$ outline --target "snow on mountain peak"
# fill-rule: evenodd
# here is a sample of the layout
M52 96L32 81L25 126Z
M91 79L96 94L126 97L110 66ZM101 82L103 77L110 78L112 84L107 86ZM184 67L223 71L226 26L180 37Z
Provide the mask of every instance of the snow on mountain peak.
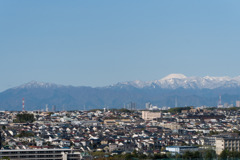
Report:
M230 80L232 78L226 77L228 76L220 77L216 77L206 76L204 77L203 78L203 79L212 80L226 81Z
M169 75L161 79L162 80L176 79L183 79L187 78L185 75L181 74L169 74Z
M24 84L18 87L15 88L46 88L55 87L59 87L62 85L58 85L53 83L39 82L35 81L31 81L29 82Z
M181 74L171 74L159 80L151 81L133 81L125 83L120 83L120 85L123 84L131 86L138 88L152 87L169 88L173 89L180 88L205 89L203 88L212 89L222 87L224 88L229 87L240 87L240 76L232 78L227 76L219 77L213 77L209 76L201 77L186 77L185 75Z

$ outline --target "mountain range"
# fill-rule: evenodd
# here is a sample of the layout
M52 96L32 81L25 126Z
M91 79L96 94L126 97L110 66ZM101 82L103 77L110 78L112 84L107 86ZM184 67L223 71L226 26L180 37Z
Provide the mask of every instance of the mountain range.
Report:
M208 76L202 77L187 77L182 74L171 74L159 80L149 81L143 81L135 80L137 81L120 82L116 84L103 87L87 87L83 86L81 87L58 85L57 84L32 81L17 87L11 88L0 93L0 110L21 110L22 102L22 98L25 97L25 110L36 110L45 109L47 103L50 109L53 104L57 107L57 110L76 110L100 108L106 107L113 108L122 108L126 103L135 102L138 108L144 108L146 102L150 102L154 105L160 106L168 106L173 107L177 104L179 106L199 106L203 105L212 106L216 106L219 100L219 95L221 95L223 103L235 104L236 100L240 99L240 76L232 78L230 77L212 77Z
M151 81L143 82L145 81L135 81L120 83L118 83L117 86L122 86L126 85L127 86L132 86L138 88L143 88L150 87L155 88L157 87L169 89L175 89L179 88L190 89L208 89L223 88L236 87L240 87L240 76L232 78L228 77L212 77L208 76L202 77L186 77L185 75L181 74L171 74L159 80ZM116 86L116 85L112 85L115 86Z

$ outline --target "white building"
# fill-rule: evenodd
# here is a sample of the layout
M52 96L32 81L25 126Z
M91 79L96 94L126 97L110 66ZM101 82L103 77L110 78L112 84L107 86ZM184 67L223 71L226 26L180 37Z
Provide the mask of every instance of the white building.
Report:
M187 151L193 152L198 151L198 147L194 146L168 146L170 147L166 147L166 151L168 151L172 153L173 154L177 154L175 153L179 154L182 154Z
M161 118L161 112L156 112L146 111L142 111L142 119L147 120L152 120L156 118Z

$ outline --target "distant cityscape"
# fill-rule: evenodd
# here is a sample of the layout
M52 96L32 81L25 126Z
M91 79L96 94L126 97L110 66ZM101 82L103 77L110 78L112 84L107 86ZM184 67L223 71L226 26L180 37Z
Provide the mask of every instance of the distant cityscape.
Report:
M219 100L216 106L208 106L204 105L197 108L201 108L201 109L214 107L219 108L227 108L240 107L240 100L236 100L235 105L234 104L230 104L226 103L222 104L221 97L222 96L219 96ZM148 102L145 104L145 108L146 110L155 111L164 111L168 110L172 108L176 108L178 107L177 103L177 99L174 107L162 106L164 107L159 107ZM64 108L60 108L58 111L56 105L49 106L47 103L45 106L45 109L37 110L35 111L48 112L65 111ZM131 111L138 110L142 110L142 107L138 108L135 102L131 102L123 105L123 109L126 109ZM22 111L25 111L25 102L23 97L22 104ZM111 109L113 108L106 107L99 107L95 109L101 109L101 108L105 111L106 110ZM85 106L84 106L82 111L86 111L87 110ZM192 106L190 107L195 107L193 106ZM185 107L187 107L186 105Z

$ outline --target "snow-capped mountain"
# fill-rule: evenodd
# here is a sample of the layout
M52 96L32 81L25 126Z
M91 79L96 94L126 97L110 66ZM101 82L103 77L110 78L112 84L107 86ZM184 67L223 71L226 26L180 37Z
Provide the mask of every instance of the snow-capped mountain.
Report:
M204 105L211 106L216 106L220 93L221 95L223 104L224 103L234 104L236 100L240 100L240 76L232 78L228 77L212 77L208 76L202 77L187 77L181 74L171 74L161 79L153 81L134 81L119 83L118 84L105 87L79 87L58 85L56 84L33 81L14 88L12 88L0 93L0 106L1 110L17 110L21 109L22 100L23 96L25 99L25 106L26 110L38 110L43 108L46 104L59 106L60 109L67 105L67 110L74 110L83 109L83 106L88 106L94 108L98 108L103 106L107 106L115 108L122 108L124 104L131 102L136 102L139 108L144 108L146 102L150 102L158 106L175 106L176 97L179 106L187 106L185 105L198 106Z
M186 77L185 75L181 74L171 74L159 80L151 81L147 81L147 82L136 80L138 81L134 81L119 83L112 86L118 86L122 87L127 86L132 86L138 88L153 87L153 88L157 87L171 89L181 88L190 89L190 88L195 89L205 89L203 88L209 89L222 88L235 87L239 87L240 85L240 76L232 78L228 77L212 77L208 76L202 77Z
M175 89L179 88L192 89L208 89L223 88L240 87L240 76L235 77L231 78L226 76L224 77L212 77L208 76L202 77L188 77L182 74L171 74L167 76L162 78L162 79L150 81L142 81L138 80L125 82L120 82L114 85L112 85L105 87L99 87L102 88L113 88L111 87L118 88L130 87L139 88L154 88ZM67 87L67 86L51 83L32 81L27 83L20 86L14 88L14 89L19 88L52 88Z
M14 88L15 89L31 88L56 88L63 87L63 85L59 85L52 83L40 82L34 81L30 81L32 82L29 82Z

